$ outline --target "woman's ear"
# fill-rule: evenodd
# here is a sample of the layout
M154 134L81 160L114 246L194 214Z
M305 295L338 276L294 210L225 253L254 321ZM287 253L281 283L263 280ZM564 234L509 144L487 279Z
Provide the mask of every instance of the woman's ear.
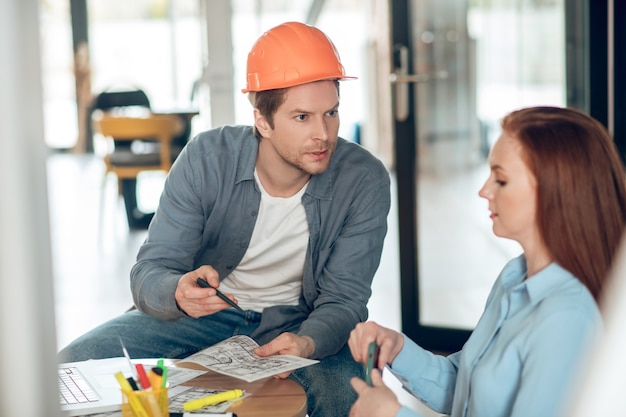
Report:
M268 137L271 128L265 116L263 116L259 110L255 108L254 111L254 116L255 126L263 138L264 137Z

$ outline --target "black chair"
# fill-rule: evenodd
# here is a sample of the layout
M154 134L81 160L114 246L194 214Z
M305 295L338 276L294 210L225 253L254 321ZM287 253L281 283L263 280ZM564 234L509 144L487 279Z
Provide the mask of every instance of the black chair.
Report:
M88 125L90 130L88 136L91 140L93 150L93 116L99 112L106 114L125 116L136 107L145 114L151 114L150 101L146 93L140 89L130 89L126 90L106 90L96 95L90 107ZM113 151L107 154L107 166L119 166L123 169L132 166L140 166L145 165L147 169L155 165L154 159L159 159L160 149L160 141L156 138L143 137L135 139L127 137L116 139L113 135ZM121 179L118 175L118 189L124 200L129 229L146 229L155 213L145 213L139 210L137 202L137 175L125 175ZM172 162L182 149L186 143L190 134L191 126L188 120L182 118L182 127L179 134L171 141L171 148ZM142 149L137 153L136 148Z
M111 111L117 108L136 107L144 108L150 110L150 101L145 91L138 89L132 89L128 90L106 90L96 95L89 107L87 115L87 151L94 152L94 146L92 120L93 113L98 110L103 111Z
M138 106L143 107L150 108L150 101L146 93L140 89L134 90L108 91L102 92L96 96L92 104L92 109L109 110L116 107Z

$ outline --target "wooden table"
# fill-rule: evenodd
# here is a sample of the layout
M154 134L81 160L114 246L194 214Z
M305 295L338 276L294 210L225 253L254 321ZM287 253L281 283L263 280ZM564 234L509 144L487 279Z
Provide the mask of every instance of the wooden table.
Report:
M302 387L296 382L290 379L267 378L250 383L210 371L184 384L190 386L211 389L219 389L228 390L240 388L244 390L251 395L232 405L227 411L235 413L239 417L305 417L307 409L306 395Z

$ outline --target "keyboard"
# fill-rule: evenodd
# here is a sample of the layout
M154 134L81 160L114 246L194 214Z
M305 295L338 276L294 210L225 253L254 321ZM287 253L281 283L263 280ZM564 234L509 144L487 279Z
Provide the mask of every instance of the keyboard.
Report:
M98 397L86 381L75 367L59 368L58 371L58 378L60 398L61 405L84 403L98 401Z

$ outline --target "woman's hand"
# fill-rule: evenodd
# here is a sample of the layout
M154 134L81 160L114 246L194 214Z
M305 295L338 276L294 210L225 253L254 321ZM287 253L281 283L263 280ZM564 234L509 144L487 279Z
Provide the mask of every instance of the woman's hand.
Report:
M381 371L376 370L372 370L372 376L373 387L368 386L361 378L352 378L350 382L359 397L352 407L349 416L352 417L365 417L369 416L376 417L394 417L397 413L401 406L393 392L388 387L383 384Z
M352 355L356 362L366 363L368 356L368 347L371 342L375 342L380 347L379 352L378 363L374 366L379 369L383 369L386 364L391 364L402 348L404 344L404 336L396 331L383 327L372 321L357 324L350 334L348 344L351 351Z

